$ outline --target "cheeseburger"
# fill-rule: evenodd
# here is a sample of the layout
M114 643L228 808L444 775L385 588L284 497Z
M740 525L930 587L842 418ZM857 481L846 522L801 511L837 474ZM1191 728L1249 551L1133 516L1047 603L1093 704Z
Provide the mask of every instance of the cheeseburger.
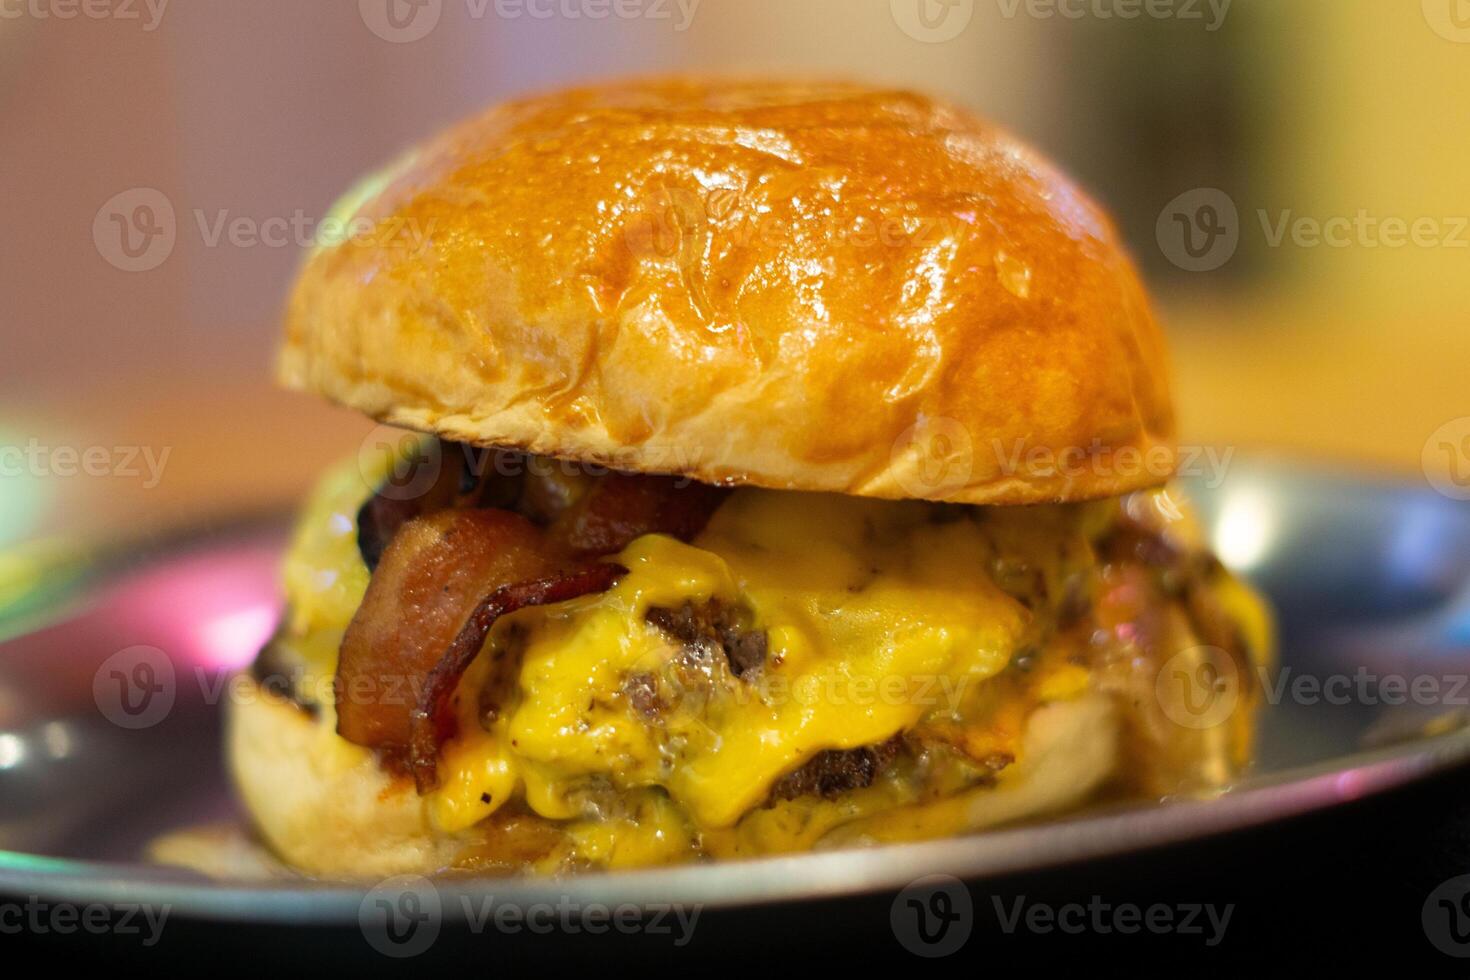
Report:
M286 615L229 709L228 750L235 782L265 842L308 874L355 876L442 871L551 873L749 857L970 833L1107 798L1157 798L1220 788L1249 760L1257 664L1269 654L1264 607L1209 554L1175 487L1174 426L1163 341L1134 268L1100 209L1035 152L958 107L911 93L844 85L657 80L588 87L504 104L422 146L348 193L302 271L289 305L279 378L396 427L321 484L285 558Z

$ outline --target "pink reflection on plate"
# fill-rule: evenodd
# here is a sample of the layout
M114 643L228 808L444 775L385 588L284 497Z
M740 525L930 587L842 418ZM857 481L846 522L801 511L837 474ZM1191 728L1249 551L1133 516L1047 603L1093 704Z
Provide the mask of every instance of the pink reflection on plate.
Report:
M164 649L177 665L194 664L209 670L235 669L248 665L275 628L281 605L278 593L279 546L248 542L236 548L222 548L177 558L133 576L103 597L100 605L118 615L117 623L128 643L147 643Z
M206 680L247 665L272 633L280 610L278 569L285 538L280 531L234 535L177 553L151 557L138 569L121 571L77 608L50 625L0 643L0 728L19 724L21 717L44 717L97 710L91 699L96 670L112 655L133 646L156 647L167 656L180 676ZM198 684L181 685L180 697L189 692L189 703L207 707Z
M1364 796L1373 789L1364 770L1360 769L1349 769L1335 776L1335 787L1339 800L1350 801L1356 800Z
M240 669L253 661L257 653L273 633L279 616L279 611L275 603L263 603L256 606L231 613L224 613L199 624L197 634L203 659L222 669Z

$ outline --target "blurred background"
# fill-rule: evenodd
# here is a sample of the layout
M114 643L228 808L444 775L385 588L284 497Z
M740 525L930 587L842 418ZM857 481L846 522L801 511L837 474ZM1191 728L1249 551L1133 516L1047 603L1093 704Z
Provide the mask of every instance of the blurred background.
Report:
M854 77L939 91L993 117L1047 151L1112 208L1155 290L1172 335L1185 441L1296 456L1423 481L1431 459L1470 464L1470 56L1470 0L309 0L0 0L0 149L4 222L0 224L0 530L0 563L0 600L20 561L42 543L126 533L282 504L299 495L331 459L354 452L369 424L350 413L271 389L270 362L285 292L318 219L355 177L456 118L512 94L610 74L674 71L765 71Z

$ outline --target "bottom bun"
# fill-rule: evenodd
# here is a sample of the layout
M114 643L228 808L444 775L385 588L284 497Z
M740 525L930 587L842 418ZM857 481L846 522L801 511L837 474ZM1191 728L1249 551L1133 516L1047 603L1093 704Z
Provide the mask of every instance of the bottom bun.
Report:
M248 676L241 676L226 718L226 749L233 780L265 842L289 865L309 874L331 877L381 877L442 869L451 864L463 844L457 839L434 832L426 803L417 795L411 781L390 777L372 753L348 743L294 704L266 692Z
M328 727L293 704L269 694L247 676L242 678L227 721L227 749L233 778L265 842L284 862L307 874L335 878L379 878L408 873L429 874L452 867L465 849L478 843L476 834L448 835L434 828L426 803L417 796L410 780L391 778L371 753L343 741ZM1111 697L1096 694L1039 708L1028 719L1022 756L1013 775L998 786L977 788L925 807L902 807L831 831L817 846L825 848L915 839L919 825L934 827L934 808L944 808L952 818L941 821L953 832L974 831L1074 808L1096 794L1118 769L1119 719Z

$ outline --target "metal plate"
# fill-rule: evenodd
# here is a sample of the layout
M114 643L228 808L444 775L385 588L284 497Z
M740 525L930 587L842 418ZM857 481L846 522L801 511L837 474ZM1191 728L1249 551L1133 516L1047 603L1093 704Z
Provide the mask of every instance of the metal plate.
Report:
M1470 667L1470 508L1428 490L1261 462L1235 464L1223 486L1191 488L1221 556L1263 586L1279 609L1282 635L1281 668L1269 691L1255 773L1217 799L1116 808L958 839L875 849L555 880L446 881L444 894L493 894L502 901L679 902L718 906L804 899L895 888L931 871L969 877L1036 869L1254 826L1405 784L1470 757L1470 734L1462 726ZM238 818L219 758L220 677L248 659L271 627L277 609L275 568L286 526L280 520L247 522L128 549L131 559L62 563L38 573L1 619L0 712L0 893L35 895L52 901L168 903L182 915L241 921L355 924L366 888L328 883L215 881L141 861L145 842L172 828ZM166 711L122 705L119 670L172 694ZM167 651L166 663L138 647Z

